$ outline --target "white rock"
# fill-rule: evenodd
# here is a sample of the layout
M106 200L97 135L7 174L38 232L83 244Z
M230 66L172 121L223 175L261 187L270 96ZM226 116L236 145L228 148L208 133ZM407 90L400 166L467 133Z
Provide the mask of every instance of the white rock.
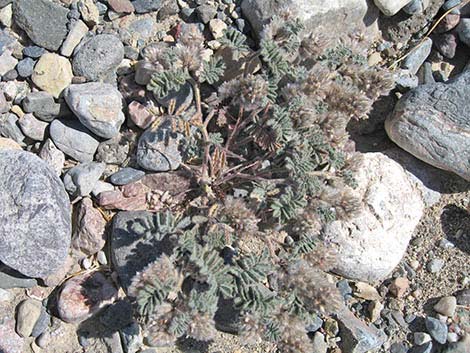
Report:
M412 1L413 0L374 0L374 2L384 15L388 16L392 16L396 14L404 7Z
M9 71L15 68L16 64L19 63L17 59L13 57L10 51L6 50L1 56L0 54L0 76L4 75Z
M1 23L6 27L11 27L12 23L12 17L13 13L12 8L12 4L10 4L0 9L0 23Z
M301 21L304 22L307 28L327 27L332 29L332 23L337 31L339 26L343 29L351 29L364 26L363 20L366 15L368 8L366 0L290 0L283 1L273 0L243 0L241 7L244 15L248 20L252 26L256 34L259 36L263 26L267 21L283 7L294 11Z
M61 54L68 57L71 56L74 50L86 34L88 31L88 27L83 21L79 20L74 23L61 48Z
M368 153L363 155L363 159L355 177L358 183L356 191L363 199L363 207L359 214L352 219L345 221L335 221L328 225L325 230L326 238L338 247L337 266L334 271L342 276L366 282L372 283L385 279L399 263L405 252L413 232L423 213L424 205L420 192L410 180L402 167L397 163L381 153Z

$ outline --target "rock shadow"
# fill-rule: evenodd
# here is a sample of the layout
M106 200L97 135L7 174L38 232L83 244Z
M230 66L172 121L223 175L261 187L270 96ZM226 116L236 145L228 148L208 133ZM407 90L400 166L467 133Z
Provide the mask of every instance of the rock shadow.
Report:
M453 243L456 247L470 255L470 215L469 211L454 204L450 204L445 206L441 214L440 220L442 229L446 237L446 239Z

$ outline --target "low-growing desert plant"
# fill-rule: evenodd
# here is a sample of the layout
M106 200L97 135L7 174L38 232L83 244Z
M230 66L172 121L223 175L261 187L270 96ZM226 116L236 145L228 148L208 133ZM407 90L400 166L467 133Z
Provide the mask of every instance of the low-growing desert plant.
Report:
M366 119L375 100L392 89L392 80L384 70L368 67L366 57L367 41L358 35L336 40L326 37L320 29L315 33L307 32L299 21L287 13L275 17L266 27L256 50L249 47L243 34L230 28L220 41L223 47L208 56L205 39L196 26L184 24L179 31L176 44L151 47L144 54L157 70L147 88L160 99L190 82L194 93L194 104L190 107L177 107L171 103L167 113L174 122L174 128L185 134L187 143L183 167L189 171L198 187L191 192L185 212L178 215L168 213L157 216L166 224L155 232L160 240L166 237L174 244L172 252L160 257L135 276L128 292L133 299L150 343L157 345L173 344L179 337L188 336L198 340L212 340L216 331L215 315L221 303L232 306L240 316L233 325L248 344L262 339L275 342L282 352L311 352L306 328L317 314L329 315L340 309L344 302L327 272L334 265L334 249L322 241L322 228L329 222L348 218L360 209L361 203L354 190L353 172L358 161L346 129L350 119ZM239 62L238 74L227 80L228 72L238 72L224 61L226 53Z

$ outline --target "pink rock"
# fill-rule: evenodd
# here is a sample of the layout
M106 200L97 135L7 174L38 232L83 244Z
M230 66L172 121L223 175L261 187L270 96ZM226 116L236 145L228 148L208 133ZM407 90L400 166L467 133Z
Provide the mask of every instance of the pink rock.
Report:
M146 194L140 194L136 196L132 197L125 197L121 191L116 190L114 191L106 191L99 194L98 201L100 205L106 209L110 209L125 210L129 211L132 210L146 210L147 208Z
M94 208L91 199L85 197L78 206L76 217L74 236L72 242L72 246L74 250L81 252L86 255L93 255L95 254L104 247L106 240L105 231L106 221L98 210Z
M142 194L146 194L149 190L148 188L138 181L133 183L122 186L121 189L122 192L125 197L134 197Z
M134 7L132 3L128 0L108 0L108 3L112 10L118 13L130 13L134 12Z
M0 352L5 353L23 353L23 341L21 337L15 332L15 322L12 318L6 317L0 317Z
M139 127L145 130L150 124L156 120L156 117L149 112L146 107L137 101L134 101L129 104L128 109L131 120Z
M57 303L57 308L60 318L66 322L73 323L81 322L92 316L106 306L113 303L117 298L118 294L117 290L111 282L100 272L95 272L73 277L65 282L59 296Z
M460 20L460 14L454 14L450 13L440 22L436 29L436 33L444 33L449 31L456 27L459 24Z
M134 75L132 74L124 77L120 80L119 85L119 89L121 93L126 100L141 98L145 98L146 92L145 87L143 87L139 85L135 82Z

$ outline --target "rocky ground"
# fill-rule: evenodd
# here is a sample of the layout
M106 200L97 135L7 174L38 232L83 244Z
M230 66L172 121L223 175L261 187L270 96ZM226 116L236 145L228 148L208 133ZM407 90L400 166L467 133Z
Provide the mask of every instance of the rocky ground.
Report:
M0 0L0 353L46 353L277 352L277 347L267 343L250 346L222 328L212 342L207 343L182 338L175 347L151 347L134 318L126 291L133 276L155 258L155 246L149 237L153 212L180 205L191 183L182 170L183 158L177 147L182 136L170 134L170 127L161 125L157 134L152 129L165 109L183 109L192 105L197 98L189 84L161 99L154 98L145 88L156 69L147 57L161 46L174 44L183 23L196 23L204 33L207 55L221 55L227 66L226 77L239 71L220 42L227 27L246 34L254 48L262 26L277 10L275 0ZM358 28L372 38L368 65L386 67L393 71L396 88L376 103L370 119L350 124L350 136L363 156L357 177L364 208L354 219L329 223L324 236L338 247L337 262L332 275L348 309L329 318L320 317L307 329L312 340L312 353L357 353L376 352L399 353L470 353L470 89L470 2L459 0L351 0L345 1L289 0L284 5L297 10L306 27L324 26L326 32L335 29L339 36ZM223 311L217 321L228 321Z

